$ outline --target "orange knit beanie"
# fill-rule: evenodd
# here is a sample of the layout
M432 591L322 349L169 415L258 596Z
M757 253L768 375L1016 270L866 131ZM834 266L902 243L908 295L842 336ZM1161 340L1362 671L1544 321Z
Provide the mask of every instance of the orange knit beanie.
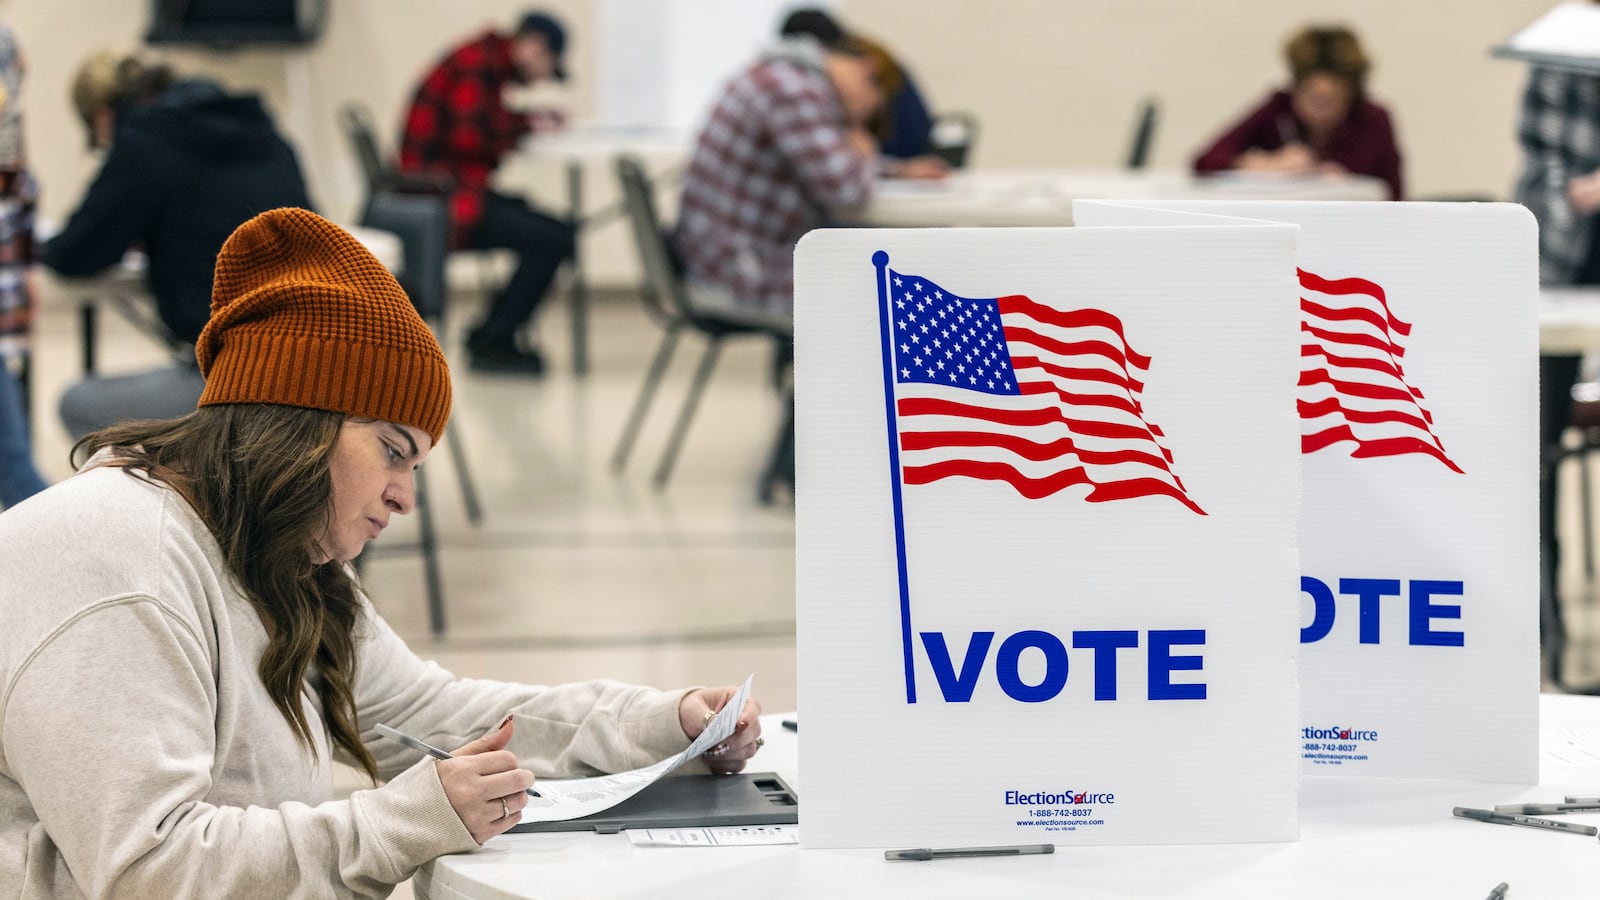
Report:
M198 404L262 403L314 408L413 426L439 441L451 407L451 384L447 364L439 344L395 279L363 245L341 228L304 209L286 208L263 213L240 226L228 239L217 257L210 319L197 340L196 355L206 384Z

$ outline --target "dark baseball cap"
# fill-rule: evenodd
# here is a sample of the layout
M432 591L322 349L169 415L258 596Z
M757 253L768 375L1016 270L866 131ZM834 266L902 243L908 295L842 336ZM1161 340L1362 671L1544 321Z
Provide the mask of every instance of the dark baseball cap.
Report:
M545 12L533 11L527 13L520 19L516 34L520 37L535 33L542 36L554 60L553 76L559 80L566 80L567 73L562 59L566 42L565 30L558 20Z

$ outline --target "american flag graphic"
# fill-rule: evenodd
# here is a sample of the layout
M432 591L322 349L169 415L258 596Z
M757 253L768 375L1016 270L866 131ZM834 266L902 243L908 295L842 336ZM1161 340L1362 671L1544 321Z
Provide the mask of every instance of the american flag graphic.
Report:
M1432 456L1454 472L1463 472L1449 457L1433 428L1433 416L1421 404L1425 395L1408 382L1402 362L1406 351L1403 342L1413 327L1393 315L1381 285L1358 277L1330 279L1300 269L1302 337L1298 407L1302 425L1302 453L1309 454L1347 441L1355 444L1349 454L1357 459L1419 453Z
M1131 349L1119 318L1100 309L1057 310L1020 295L978 300L955 295L929 279L891 270L886 272L894 398L903 484L919 485L954 477L1005 482L1027 499L1038 499L1078 485L1088 486L1087 501L1098 502L1159 495L1172 498L1198 514L1205 515L1178 477L1161 429L1146 419L1141 396L1151 359Z

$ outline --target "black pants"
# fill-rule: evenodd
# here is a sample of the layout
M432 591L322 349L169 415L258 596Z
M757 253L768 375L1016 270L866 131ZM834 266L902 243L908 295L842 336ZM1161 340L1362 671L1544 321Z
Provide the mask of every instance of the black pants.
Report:
M573 256L575 233L569 222L539 212L523 200L491 192L487 194L484 212L469 241L474 249L511 249L519 255L517 268L503 290L495 297L485 318L475 331L478 339L488 343L509 343L516 331L531 318L546 295L561 264Z

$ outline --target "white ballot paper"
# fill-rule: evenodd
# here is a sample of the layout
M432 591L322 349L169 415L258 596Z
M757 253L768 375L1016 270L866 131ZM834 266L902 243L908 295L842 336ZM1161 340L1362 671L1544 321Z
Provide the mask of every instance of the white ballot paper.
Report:
M564 780L538 781L535 786L541 797L530 797L520 816L523 823L565 821L599 813L619 804L677 768L685 762L727 739L737 727L738 718L749 696L753 679L753 672L696 739L680 753L649 766L625 772L601 776Z
M626 833L632 845L647 847L685 846L746 846L799 844L798 825L754 825L745 826L645 829L627 829Z

